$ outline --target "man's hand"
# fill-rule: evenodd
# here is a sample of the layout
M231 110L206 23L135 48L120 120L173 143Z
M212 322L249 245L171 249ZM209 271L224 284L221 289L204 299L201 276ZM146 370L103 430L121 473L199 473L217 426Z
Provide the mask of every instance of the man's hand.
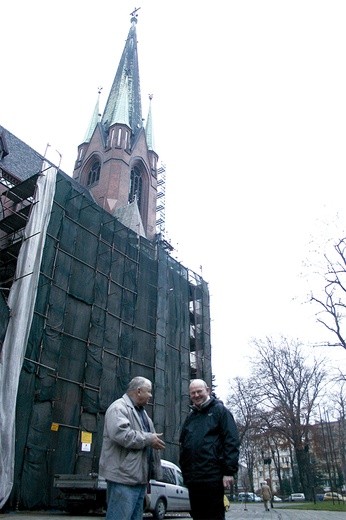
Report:
M233 484L234 482L234 477L232 476L223 476L223 484L226 489L229 489L232 483Z
M165 444L163 440L159 438L164 434L162 433L153 434L153 436L151 445L154 449L158 450L162 450L165 448Z

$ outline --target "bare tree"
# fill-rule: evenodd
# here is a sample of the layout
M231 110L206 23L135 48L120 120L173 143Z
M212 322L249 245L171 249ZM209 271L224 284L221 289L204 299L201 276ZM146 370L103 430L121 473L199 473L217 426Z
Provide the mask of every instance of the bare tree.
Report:
M332 411L331 409L332 414L337 415L337 427L335 430L334 437L336 449L338 450L340 463L340 471L343 480L342 484L345 484L346 480L346 380L339 381L333 391L330 396Z
M307 497L312 497L312 483L310 482L309 429L310 420L327 383L327 374L325 360L308 359L303 353L303 345L298 341L289 341L285 338L281 338L277 345L270 337L264 341L255 340L254 345L257 351L257 356L253 363L253 378L256 382L259 399L258 405L262 411L262 419L267 425L268 429L277 434L279 438L287 439L294 449L301 485Z
M241 447L240 452L241 457L247 469L247 486L251 491L255 491L253 479L254 467L258 453L259 446L258 441L258 422L256 418L258 418L256 384L252 379L248 379L237 377L231 385L227 400L227 404L230 408L235 418L238 427Z
M330 255L325 254L324 257L326 264L324 277L324 289L322 295L317 297L317 292L310 297L311 301L316 303L320 306L321 310L316 314L318 322L331 332L334 340L324 342L323 345L330 346L340 346L346 350L346 254L346 236L333 245L333 249Z

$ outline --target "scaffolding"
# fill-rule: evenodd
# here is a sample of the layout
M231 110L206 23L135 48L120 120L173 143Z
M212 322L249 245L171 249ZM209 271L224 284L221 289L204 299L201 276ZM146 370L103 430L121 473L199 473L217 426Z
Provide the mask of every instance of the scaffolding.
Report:
M5 178L1 178L2 194L0 198L2 219L0 221L0 271L1 289L8 291L12 285L18 256L24 235L24 230L28 220L34 197L37 179L39 174L36 174L19 184L15 185L9 182Z
M165 232L165 195L166 173L166 167L162 162L161 165L157 170L157 198L156 217L157 215L156 223L157 233L161 234L164 238Z
M178 463L180 427L189 410L188 386L191 377L201 377L211 384L210 316L208 286L202 279L171 257L167 248L162 242L151 242L139 236L97 205L87 191L62 172L58 172L52 209L45 238L37 291L32 297L36 303L17 394L15 476L9 507L21 509L61 507L53 484L54 475L97 472L103 432L104 414L111 402L122 395L132 377L142 375L153 381L153 399L147 410L158 431L163 431L166 445L165 458ZM0 226L1 233L0 256L0 285L10 290L20 248L30 214L37 177L33 176L23 183L11 188L2 195L4 211ZM86 433L91 440L87 450L82 441Z

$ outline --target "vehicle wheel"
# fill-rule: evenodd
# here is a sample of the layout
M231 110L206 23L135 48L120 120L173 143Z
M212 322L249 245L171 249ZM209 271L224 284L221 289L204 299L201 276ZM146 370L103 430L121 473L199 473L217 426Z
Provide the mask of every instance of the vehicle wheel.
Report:
M164 520L164 519L166 512L166 505L163 499L160 498L156 503L155 508L153 515L154 519L157 520Z
M83 502L81 501L76 502L68 501L66 508L68 512L72 515L77 516L83 516L89 513L90 509L90 505L87 501Z

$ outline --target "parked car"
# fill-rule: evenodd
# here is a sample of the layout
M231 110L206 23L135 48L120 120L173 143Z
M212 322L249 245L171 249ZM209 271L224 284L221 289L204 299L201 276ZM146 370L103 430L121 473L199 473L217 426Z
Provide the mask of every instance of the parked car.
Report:
M255 493L249 492L240 492L238 495L238 501L247 502L260 502L261 500L261 498L257 495Z
M275 495L273 495L273 502L282 502L282 499L279 497Z
M151 512L155 520L163 520L165 516L166 512L190 512L190 504L188 490L184 484L182 474L180 468L172 462L165 460L161 460L162 472L162 480L158 481L152 478L148 485L145 501L145 512Z
M161 460L162 472L162 481L151 479L147 487L147 492L144 499L144 511L152 514L155 520L163 520L166 512L190 512L190 504L188 491L183 482L181 471L178 466L171 462L166 460ZM79 514L83 513L105 511L107 508L107 484L104 478L100 476L96 473L84 475L60 474L55 475L54 482L54 487L60 491L59 498L64 499L66 510L72 514Z
M289 501L297 502L300 501L305 501L305 497L304 493L292 493L289 498Z
M338 493L334 492L326 492L323 496L323 501L332 501L330 500L346 502L346 496L344 496Z

